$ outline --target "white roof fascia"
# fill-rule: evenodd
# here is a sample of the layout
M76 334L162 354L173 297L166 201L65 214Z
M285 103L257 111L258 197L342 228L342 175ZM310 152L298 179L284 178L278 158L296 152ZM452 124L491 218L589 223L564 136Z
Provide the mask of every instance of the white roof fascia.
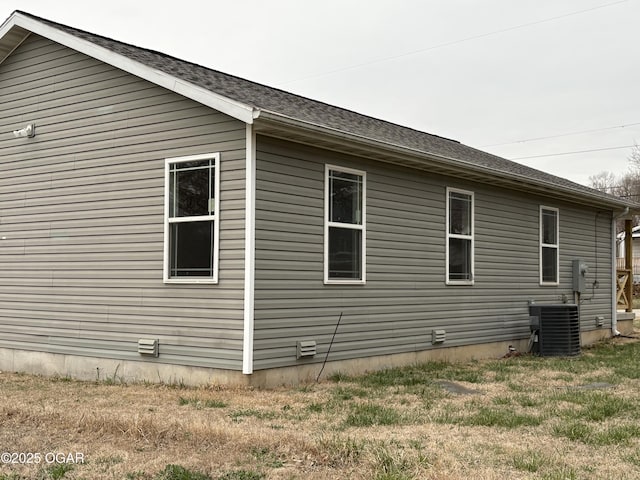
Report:
M0 38L5 36L8 31L15 25L15 17L20 14L14 13L0 25Z
M137 62L110 50L64 32L15 12L0 28L0 39L6 35L11 28L18 26L115 67L219 111L250 125L259 114L259 110L247 105L218 94Z

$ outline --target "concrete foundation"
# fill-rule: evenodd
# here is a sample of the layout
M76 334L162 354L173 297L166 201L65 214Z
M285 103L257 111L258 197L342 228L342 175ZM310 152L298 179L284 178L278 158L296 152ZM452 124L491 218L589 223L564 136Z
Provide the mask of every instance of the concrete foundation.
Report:
M141 361L120 360L81 356L6 349L0 349L0 370L16 372L22 372L47 376L68 377L81 380L100 381L108 381L116 383L144 382L194 386L218 384L225 385L250 385L250 377L236 371L155 363L149 363Z
M500 358L509 352L510 345L520 352L526 352L528 339L508 342L496 342L478 345L454 347L441 347L436 349L414 352L329 362L328 361L322 373L321 379L325 379L333 374L339 373L350 375L431 361L466 362L472 360L495 358ZM251 384L257 387L262 387L266 388L281 385L291 385L314 382L320 372L322 365L318 363L258 371L254 372Z
M119 360L8 349L0 349L0 370L55 376L94 381L111 381L117 383L146 382L193 386L206 385L250 386L262 388L269 388L284 385L294 385L315 382L323 365L317 362L287 367L256 371L249 376L237 371L126 360ZM400 366L433 361L464 362L476 359L500 358L509 352L510 345L520 352L527 352L528 338L509 342L496 342L470 346L442 347L424 351L328 362L323 370L321 380L337 373L351 375ZM583 345L594 343L610 336L610 330L605 328L582 333L581 339Z
M629 335L634 333L634 321L636 316L636 312L617 312L617 330L623 335Z
M591 345L593 344L611 337L611 332L610 328L601 328L599 329L585 332L581 332L581 345L584 346Z

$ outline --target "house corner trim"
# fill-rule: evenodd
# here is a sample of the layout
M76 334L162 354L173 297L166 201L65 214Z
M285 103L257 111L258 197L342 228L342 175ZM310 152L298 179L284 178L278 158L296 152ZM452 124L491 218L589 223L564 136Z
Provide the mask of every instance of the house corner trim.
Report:
M254 322L255 265L255 203L256 181L256 135L252 124L246 124L246 166L245 177L246 181L245 194L245 260L244 283L244 322L242 374L253 374Z

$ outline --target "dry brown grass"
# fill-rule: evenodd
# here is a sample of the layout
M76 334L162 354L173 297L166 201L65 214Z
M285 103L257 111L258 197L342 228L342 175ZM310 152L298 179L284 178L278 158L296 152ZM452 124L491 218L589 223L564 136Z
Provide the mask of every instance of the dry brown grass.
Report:
M177 464L215 479L242 470L271 479L460 479L472 476L474 480L519 479L640 479L640 431L620 441L594 440L597 432L618 427L631 428L640 420L640 379L622 377L609 362L600 363L584 353L586 363L564 364L531 359L516 359L476 363L461 368L456 382L478 392L472 395L453 395L432 384L372 386L356 380L322 383L296 389L259 390L222 388L182 388L164 385L116 385L55 379L11 373L0 373L0 443L4 452L82 452L86 462L63 474L63 479L152 479L169 464ZM638 416L623 403L620 411L601 421L584 420L586 406L570 396L573 387L609 378L615 386L593 394L638 405ZM42 461L39 465L0 465L0 479L55 478ZM575 421L594 430L592 440L571 439L556 433ZM493 420L478 419L481 412L506 414ZM465 369L476 373L481 381L465 382ZM513 428L499 423L514 420ZM367 424L368 414L374 415L371 424Z

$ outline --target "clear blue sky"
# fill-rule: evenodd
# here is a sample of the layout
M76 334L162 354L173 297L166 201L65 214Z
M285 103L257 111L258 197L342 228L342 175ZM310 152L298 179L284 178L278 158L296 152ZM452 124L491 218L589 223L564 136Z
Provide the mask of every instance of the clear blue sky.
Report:
M160 2L156 1L0 0L0 16L4 20L16 9L144 47L151 48L225 72L449 138L584 184L589 176L604 170L625 173L631 145L640 141L640 28L640 0L540 0L533 2L506 0L325 0L316 3L297 0L260 0Z

